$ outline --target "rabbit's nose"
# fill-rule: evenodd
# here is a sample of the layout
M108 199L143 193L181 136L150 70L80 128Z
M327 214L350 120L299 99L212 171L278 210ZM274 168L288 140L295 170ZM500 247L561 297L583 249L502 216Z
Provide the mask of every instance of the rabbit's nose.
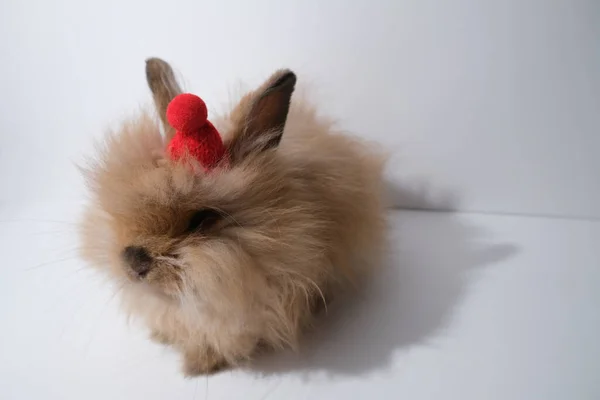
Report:
M138 246L127 246L124 250L122 254L124 260L129 266L138 276L142 278L146 276L150 270L152 266L152 258L148 251L144 247Z

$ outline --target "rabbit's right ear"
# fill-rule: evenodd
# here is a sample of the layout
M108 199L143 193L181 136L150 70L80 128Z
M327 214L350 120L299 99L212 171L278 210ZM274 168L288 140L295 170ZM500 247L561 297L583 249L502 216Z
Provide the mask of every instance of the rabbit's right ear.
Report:
M155 105L160 118L163 124L165 135L167 142L171 140L175 132L168 122L166 116L167 107L173 98L182 92L171 67L168 63L161 59L157 58L149 58L146 62L146 77L148 85L153 95Z
M231 140L228 144L228 150L231 162L236 163L251 154L256 154L271 149L277 148L282 137L290 106L291 99L296 83L296 75L290 70L284 69L276 72L257 90L246 95L232 112L232 119L236 126Z

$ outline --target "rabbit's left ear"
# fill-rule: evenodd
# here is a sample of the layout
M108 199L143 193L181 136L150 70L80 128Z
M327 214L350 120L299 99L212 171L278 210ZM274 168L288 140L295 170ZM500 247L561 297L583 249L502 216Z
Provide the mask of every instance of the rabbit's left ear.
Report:
M244 104L245 111L238 121L239 126L228 147L229 155L232 162L238 161L252 153L258 153L278 146L282 137L289 110L291 98L296 82L296 76L291 70L280 70L271 76L251 97L248 104Z
M154 102L159 116L163 124L165 134L165 138L168 143L171 140L175 133L174 129L169 124L166 117L166 111L169 104L176 96L183 93L176 79L173 71L170 65L164 60L157 58L150 58L146 60L146 77L148 85L153 95Z

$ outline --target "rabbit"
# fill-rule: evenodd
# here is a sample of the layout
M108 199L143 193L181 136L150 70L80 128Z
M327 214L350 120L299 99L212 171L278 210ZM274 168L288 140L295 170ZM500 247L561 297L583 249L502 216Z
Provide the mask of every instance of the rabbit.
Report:
M278 70L260 86L244 95L226 115L208 117L221 134L230 162L209 172L194 170L165 156L165 149L175 130L167 122L166 111L170 101L182 91L169 64L158 57L146 60L146 77L156 109L139 113L106 136L97 152L82 169L90 197L80 224L81 257L118 284L124 311L147 325L150 337L181 352L184 376L209 374L249 362L263 350L298 349L299 338L311 327L317 314L335 297L355 289L377 265L385 239L386 225L382 178L386 157L374 146L336 131L305 99L292 99L297 78L291 70Z

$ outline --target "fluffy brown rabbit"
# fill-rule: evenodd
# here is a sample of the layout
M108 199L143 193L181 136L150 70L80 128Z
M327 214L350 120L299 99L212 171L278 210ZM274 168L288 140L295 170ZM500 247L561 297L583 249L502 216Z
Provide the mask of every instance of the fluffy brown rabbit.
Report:
M169 65L160 59L147 60L146 75L164 130L164 136L156 119L145 113L129 121L107 137L99 153L84 171L92 197L81 225L82 257L118 282L126 311L149 326L152 338L178 349L183 355L185 375L207 374L252 358L261 349L296 348L300 334L310 325L316 313L338 292L358 282L380 254L385 232L382 179L383 157L364 143L334 131L307 103L292 98L297 76L289 70L276 71L261 87L249 93L224 117L208 116L220 132L231 162L203 174L165 156L166 144L174 134L165 117L167 105L181 90Z

